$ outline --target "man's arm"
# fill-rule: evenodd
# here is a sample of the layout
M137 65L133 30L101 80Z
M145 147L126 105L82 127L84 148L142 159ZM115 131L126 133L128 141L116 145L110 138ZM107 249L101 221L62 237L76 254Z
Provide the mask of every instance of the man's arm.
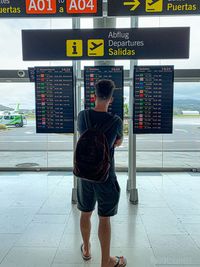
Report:
M114 147L118 147L121 146L121 145L123 141L123 122L119 117L119 121L117 135L114 145Z
M121 145L123 141L123 137L119 139L116 139L115 144L114 142L114 147L118 147L121 146Z
M79 133L80 135L83 131L83 125L84 127L83 123L84 125L83 118L83 111L82 111L80 112L79 112L77 120L77 130Z

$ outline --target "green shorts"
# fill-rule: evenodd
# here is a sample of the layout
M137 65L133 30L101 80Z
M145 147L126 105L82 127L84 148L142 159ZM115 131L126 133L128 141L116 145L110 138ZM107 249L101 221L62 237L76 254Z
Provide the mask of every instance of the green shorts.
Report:
M77 206L80 211L87 212L92 212L95 208L96 201L98 204L98 215L104 217L108 217L113 216L117 214L118 206L120 195L120 187L117 180L108 178L106 182L104 183L99 184L86 181L78 177L77 182L77 192L78 204Z

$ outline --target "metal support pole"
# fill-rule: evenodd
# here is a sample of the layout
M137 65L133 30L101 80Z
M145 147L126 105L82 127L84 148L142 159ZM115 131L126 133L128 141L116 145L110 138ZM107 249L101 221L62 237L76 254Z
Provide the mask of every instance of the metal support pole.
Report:
M97 28L116 28L116 18L112 18L104 16L105 17L99 18L94 18L94 26L95 30ZM97 60L99 61L95 61L95 66L103 66L101 65L105 66L108 65L113 66L115 65L115 61L113 60Z
M138 203L138 191L136 187L136 135L133 134L133 124L130 118L129 123L129 160L128 177L129 177L127 181L127 189L130 193L130 199L129 199L132 204L137 205ZM133 79L134 67L137 63L137 61L131 60L130 67L130 76L132 83L131 81L129 100L129 116L132 117L133 115L134 92L134 90ZM137 28L138 26L138 18L133 18L132 16L131 21L131 28Z
M78 138L77 125L77 119L80 105L79 104L80 101L79 88L77 84L77 78L81 77L80 76L80 62L74 61L73 62L73 66L74 84L74 126L73 145L73 151L75 151L76 146ZM76 204L77 202L77 180L76 176L73 176L73 186L74 186L72 190L72 204ZM72 21L72 28L75 29L79 29L80 27L80 19L78 18L73 18Z

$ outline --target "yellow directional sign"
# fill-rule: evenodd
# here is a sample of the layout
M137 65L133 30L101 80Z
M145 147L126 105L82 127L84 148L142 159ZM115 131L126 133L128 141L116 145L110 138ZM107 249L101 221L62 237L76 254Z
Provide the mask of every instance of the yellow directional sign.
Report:
M145 16L160 15L158 16L164 15L168 16L168 15L172 16L177 15L200 15L200 0L107 0L108 4L108 16L121 16L119 17L126 16Z
M104 39L89 39L88 42L88 56L104 56Z
M124 2L124 6L133 6L130 10L130 11L134 11L140 4L139 0L131 0L133 1L128 1Z
M79 57L83 56L83 41L81 40L67 40L66 43L66 55L69 57Z
M146 12L162 12L163 10L163 0L146 0Z

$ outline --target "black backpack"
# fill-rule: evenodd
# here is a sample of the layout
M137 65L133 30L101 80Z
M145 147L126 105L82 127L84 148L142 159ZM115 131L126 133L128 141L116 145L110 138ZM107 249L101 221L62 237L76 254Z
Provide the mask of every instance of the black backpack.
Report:
M106 181L108 177L111 164L111 160L110 149L108 144L107 139L104 133L110 129L117 120L117 117L112 117L107 121L98 126L96 124L93 128L91 125L89 113L89 110L86 110L84 113L85 122L87 129L80 137L77 144L74 155L74 166L73 171L74 175L85 180L92 182L98 183L102 183Z

